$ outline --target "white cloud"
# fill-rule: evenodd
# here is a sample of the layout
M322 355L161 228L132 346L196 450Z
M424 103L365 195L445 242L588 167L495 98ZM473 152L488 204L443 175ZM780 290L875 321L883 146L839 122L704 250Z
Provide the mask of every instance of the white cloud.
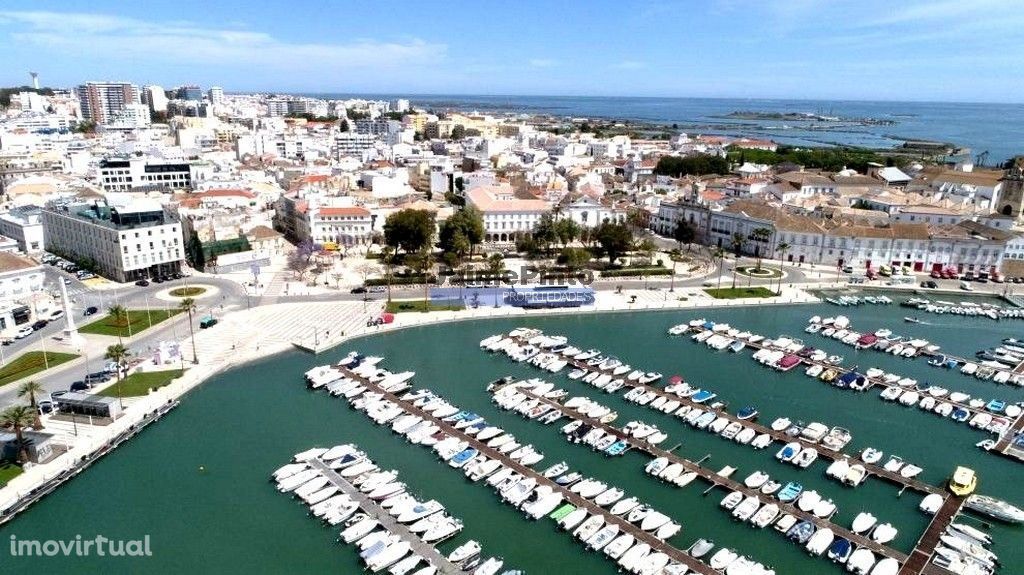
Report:
M557 66L560 64L557 60L541 58L536 58L529 60L529 65L533 67L540 68L548 68Z
M342 43L299 43L282 40L264 32L206 27L192 22L172 22L160 23L109 15L36 11L0 11L0 30L7 29L11 39L38 46L43 50L84 58L101 58L117 60L147 60L177 64L202 64L208 66L247 67L255 71L268 69L329 72L356 68L379 67L395 68L436 63L446 55L446 46L417 39L389 42L370 39L355 39Z
M642 69L647 67L647 63L645 62L633 60L625 60L612 64L611 67L615 69L628 70L633 70Z

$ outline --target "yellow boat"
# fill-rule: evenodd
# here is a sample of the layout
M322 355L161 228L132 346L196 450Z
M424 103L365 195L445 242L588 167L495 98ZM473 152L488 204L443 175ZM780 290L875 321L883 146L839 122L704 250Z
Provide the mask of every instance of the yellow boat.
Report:
M974 470L962 466L958 466L949 481L949 489L955 494L959 496L966 496L970 494L975 490L977 483L977 477Z
M821 374L820 379L825 382L831 382L836 379L838 375L837 371L833 369L827 369Z

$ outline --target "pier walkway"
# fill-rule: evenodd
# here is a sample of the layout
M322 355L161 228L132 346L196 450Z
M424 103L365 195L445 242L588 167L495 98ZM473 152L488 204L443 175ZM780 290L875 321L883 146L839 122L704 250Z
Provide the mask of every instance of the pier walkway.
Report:
M1014 459L1018 461L1024 461L1024 448L1017 444L1017 439L1024 431L1024 414L1013 423L1013 425L1005 431L991 451Z
M521 389L520 392L529 397L540 401L557 409L571 418L581 420L590 425L628 441L633 448L647 453L655 458L662 457L673 463L681 464L687 472L693 472L713 486L721 486L732 491L742 492L745 497L755 497L760 500L762 505L773 503L779 506L781 511L812 523L818 528L829 528L836 536L845 538L860 547L865 547L880 555L891 557L902 563L908 557L895 550L839 526L828 520L803 511L791 503L784 503L732 479L720 475L689 460L649 444L642 440L635 440L619 429L582 415L553 400L530 393L528 389Z
M819 444L800 437L789 436L783 431L777 431L765 426L749 420L743 420L723 410L714 410L718 415L753 429L759 433L767 433L775 440L783 443L798 442L805 447L811 447L817 450L820 456L833 460L848 459L851 463L858 463L864 466L868 473L895 484L902 488L909 488L927 495L932 493L945 494L945 491L930 484L911 478L905 478L898 473L894 473L886 470L881 466L864 462L841 451L832 451L824 448ZM688 398L680 397L653 386L632 381L625 381L625 387L640 388L645 390L692 407L707 410L712 409L707 404L695 402ZM589 371L597 371L610 374L612 372L599 370L596 366L591 366L582 361L570 360L570 365Z
M488 457L499 461L505 466L526 477L532 478L540 485L546 485L562 495L564 501L580 508L585 508L589 513L602 515L606 523L619 526L620 534L627 533L633 535L637 543L647 543L655 551L664 553L673 560L687 566L691 572L703 575L716 575L716 572L707 565L620 517L612 515L607 510L561 486L534 470L510 459L507 455L502 453L436 417L384 390L377 385L341 366L336 366L344 375L358 381L369 390L381 394L389 401L403 408L406 412L414 414L436 425L447 435L458 438Z
M809 366L814 365L818 365L825 369L829 369L833 370L840 376L855 371L855 369L844 367L823 362L817 362L809 359L801 357L801 363ZM972 417L977 413L986 411L983 409L973 407L968 404L951 400L947 397L938 397L935 401L949 404L955 407L961 408L969 412ZM862 373L858 371L856 373L863 376L868 385L862 391L877 387L885 388L894 386L876 379L868 378ZM757 350L764 349L776 349L774 348L767 348L760 342L753 343L749 342L744 342L747 347ZM703 328L691 328L686 334L702 332L707 330Z
M934 517L926 530L918 541L908 559L902 566L897 575L939 575L951 573L949 571L929 562L939 542L939 538L959 512L964 502L965 498L950 494Z
M426 560L433 566L438 568L438 572L445 575L455 575L463 573L456 565L451 562L433 546L425 542L417 535L408 530L408 526L398 522L391 514L386 511L375 501L366 496L320 459L314 458L307 461L310 466L316 469L336 487L357 502L364 512L378 521L386 529L393 534L397 535L410 544L412 552Z

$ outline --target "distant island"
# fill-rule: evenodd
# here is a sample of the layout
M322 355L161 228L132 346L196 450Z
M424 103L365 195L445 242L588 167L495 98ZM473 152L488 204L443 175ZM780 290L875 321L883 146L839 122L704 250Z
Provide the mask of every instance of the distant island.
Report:
M773 112L751 111L734 111L725 115L711 116L717 118L751 120L773 120L801 122L811 121L830 122L864 125L894 125L898 122L893 120L870 118L848 118L805 112Z

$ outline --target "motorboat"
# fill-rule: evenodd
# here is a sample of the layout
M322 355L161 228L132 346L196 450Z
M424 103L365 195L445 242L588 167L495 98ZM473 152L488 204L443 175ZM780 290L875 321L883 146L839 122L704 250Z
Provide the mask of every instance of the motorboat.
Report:
M871 447L866 447L861 453L861 460L869 464L875 464L880 461L884 454L882 451Z
M850 541L844 538L836 538L829 547L827 557L834 562L842 564L846 563L854 549Z
M688 549L688 553L695 558L701 558L711 551L715 545L713 541L711 540L700 538Z
M995 498L983 495L973 494L968 497L965 504L967 508L974 511L988 516L998 520L1010 523L1020 523L1024 522L1024 510L1006 502Z
M897 536L898 531L895 527L888 523L884 523L876 526L871 533L871 539L880 544L885 544L891 542Z
M749 488L754 489L758 489L767 482L770 478L768 474L761 471L755 471L744 480L744 485Z
M874 553L866 548L862 547L855 550L850 556L846 564L847 571L857 575L868 575L876 560Z
M854 518L851 529L855 533L860 534L864 534L870 531L877 524L877 518L869 512L861 512Z
M834 540L835 536L831 529L825 528L817 530L806 543L805 547L810 554L817 556L822 555L830 546Z
M803 493L803 488L801 484L794 482L788 482L781 490L778 495L779 500L787 503L795 500Z

